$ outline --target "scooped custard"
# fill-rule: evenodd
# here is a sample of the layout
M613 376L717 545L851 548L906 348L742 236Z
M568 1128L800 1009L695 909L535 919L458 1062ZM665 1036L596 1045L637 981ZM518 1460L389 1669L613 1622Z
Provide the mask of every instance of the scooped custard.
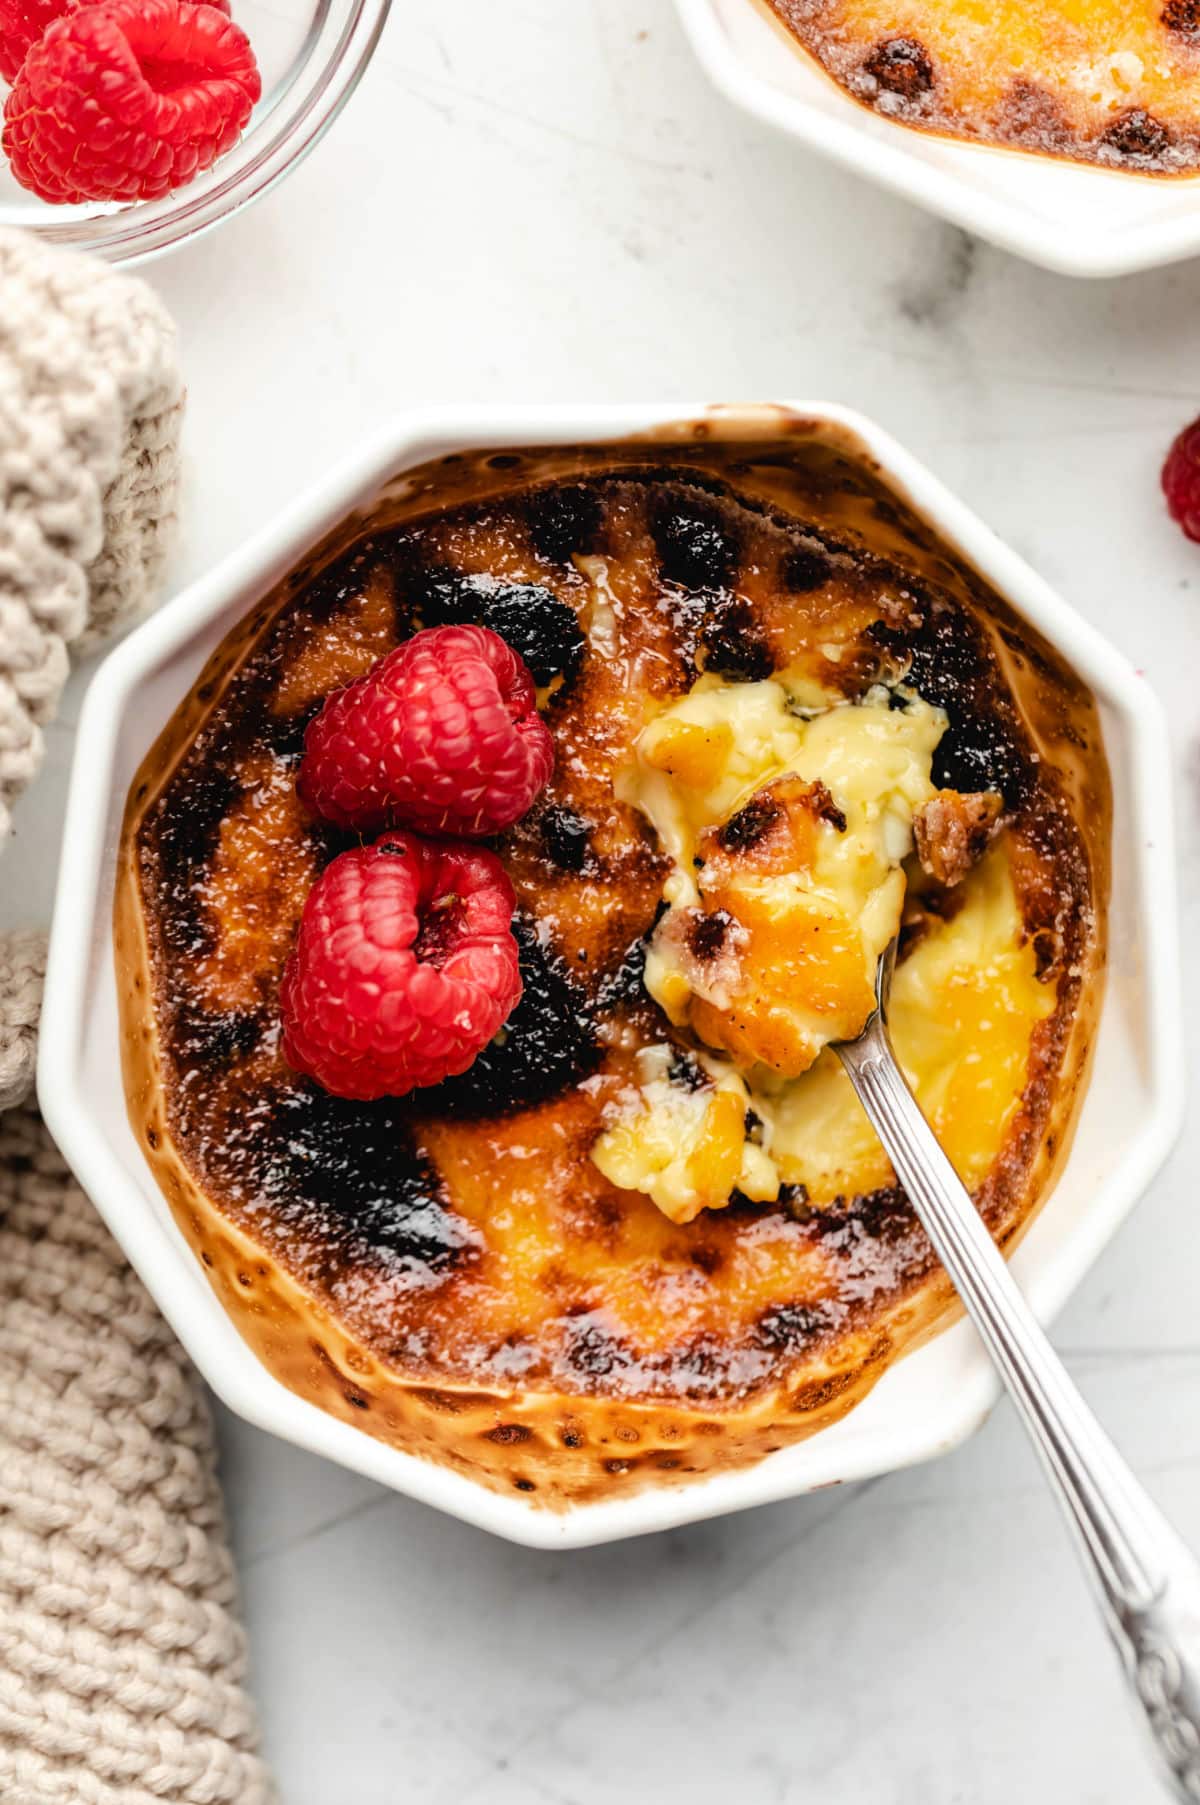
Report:
M295 1391L379 1438L555 1507L745 1463L838 1419L906 1349L949 1317L953 1295L830 1046L864 1026L880 952L900 936L891 1014L899 1061L999 1244L1010 1248L1049 1189L1071 1134L1102 989L1111 806L1094 700L1064 663L886 484L849 435L781 413L750 444L713 426L598 447L448 457L404 475L327 539L229 634L147 758L129 795L115 911L129 1115L158 1179L232 1318L265 1364ZM310 809L296 786L308 726L330 698L420 631L449 620L489 625L527 662L554 746L554 774L522 819L487 842L512 883L523 994L499 1031L459 1076L367 1103L332 1094L284 1057L280 989L313 884L360 840Z
M870 108L906 124L969 139L1147 173L1188 173L1200 166L1200 11L1195 0L1043 0L1037 5L983 5L977 0L904 0L883 7L877 0L763 0L832 78Z

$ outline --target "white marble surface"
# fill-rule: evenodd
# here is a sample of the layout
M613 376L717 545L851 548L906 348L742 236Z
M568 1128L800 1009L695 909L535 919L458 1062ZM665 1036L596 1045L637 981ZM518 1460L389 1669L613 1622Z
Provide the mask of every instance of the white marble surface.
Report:
M906 441L1147 671L1171 710L1177 756L1185 932L1200 928L1196 662L1200 559L1163 517L1157 466L1171 433L1200 408L1200 267L1086 286L1031 270L841 175L731 111L694 69L665 0L399 0L375 63L347 113L311 160L263 205L149 272L177 316L189 381L187 533L176 577L197 574L390 411L419 400L823 396L867 408ZM1010 1414L1007 1409L951 1459L894 1478L629 1545L558 1557L508 1548L225 1419L226 1474L267 1743L289 1805L586 1805L685 1797L694 1804L1121 1805L1156 1797L1066 1541ZM1200 1546L1200 1384L1198 1120L1169 1168L1059 1321L1059 1343L1098 1409L1180 1527ZM49 900L60 798L82 678L50 740L49 768L0 873L0 920L37 916ZM1183 964L1188 1000L1200 1002L1200 956Z

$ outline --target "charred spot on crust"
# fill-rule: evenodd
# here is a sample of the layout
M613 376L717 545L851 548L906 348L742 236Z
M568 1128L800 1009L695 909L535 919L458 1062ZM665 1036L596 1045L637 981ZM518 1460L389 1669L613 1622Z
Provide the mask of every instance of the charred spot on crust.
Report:
M859 1232L875 1240L895 1246L910 1241L914 1235L924 1239L924 1235L903 1187L891 1185L859 1197L847 1213L847 1219L855 1224Z
M623 1007L644 1005L649 1001L644 986L645 966L648 937L640 937L629 945L618 965L604 979L597 1001L597 1011L600 1015L611 1013ZM661 903L655 917L655 925L666 909L666 904Z
M524 659L536 684L546 685L560 674L568 682L576 673L585 649L584 636L572 609L546 588L533 585L504 585L488 598L481 623L497 633Z
M655 508L651 522L651 529L664 578L685 588L723 589L729 586L736 570L738 549L732 536L720 520L715 509L695 500L684 506L672 500Z
M761 842L778 820L782 812L779 804L767 794L761 794L754 797L731 817L717 832L717 840L724 851L735 853L748 852Z
M541 556L552 562L567 563L573 554L587 555L595 551L602 539L603 511L599 497L594 491L581 485L562 485L534 492L527 501L527 520L531 544Z
M218 842L222 823L238 797L239 787L235 779L220 763L193 762L158 800L142 831L142 855L148 857L154 884L162 894L157 919L164 947L177 958L196 957L208 948L211 938L199 882Z
M590 1378L604 1378L631 1365L630 1350L591 1312L571 1315L564 1326L566 1360L573 1371Z
M943 605L931 596L923 598L913 626L894 627L881 620L867 629L868 638L885 650L909 661L908 681L924 700L945 710L949 724L934 754L931 773L934 786L966 792L996 790L1010 809L1026 795L1033 779L1029 756L1017 741L1015 730L1001 718L989 693L990 664L980 629L960 610Z
M1032 776L1027 760L994 717L984 715L965 726L961 716L951 715L950 724L934 755L931 774L934 786L966 792L991 789L1001 794L1007 807L1012 807L1026 792Z
M240 792L236 778L218 762L194 761L156 804L149 820L163 866L173 877L194 876L212 855L218 841L221 825Z
M567 806L551 805L544 810L538 823L547 855L559 869L575 873L582 872L587 861L592 823Z
M1102 135L1101 144L1124 159L1149 162L1160 159L1170 147L1171 137L1165 126L1142 108L1132 108L1118 116Z
M1166 0L1161 13L1162 22L1167 29L1181 36L1189 37L1200 34L1200 0Z
M932 89L934 82L933 66L928 53L920 43L907 37L895 37L882 41L865 60L865 72L877 83L879 88L910 102L916 102Z
M785 557L781 571L781 580L792 593L801 594L810 593L828 582L832 576L832 566L828 558L822 551L805 546L795 546Z
M265 1133L254 1141L262 1162L260 1193L276 1218L302 1234L310 1217L345 1247L344 1261L379 1260L414 1275L446 1274L470 1254L476 1238L471 1226L453 1212L441 1181L415 1145L402 1104L393 1098L363 1103L338 1098L306 1082L277 1099Z
M532 1440L533 1432L527 1425L516 1423L503 1423L486 1432L486 1439L498 1445L507 1446L520 1445Z
M575 612L551 590L541 585L506 583L486 575L462 574L444 566L426 570L421 577L422 614L427 625L472 623L486 627L505 640L526 663L536 684L545 685L561 674L568 682L576 673L586 645Z
M521 999L497 1036L481 1051L466 1072L421 1092L417 1101L422 1113L488 1117L512 1113L556 1096L596 1066L601 1052L589 1016L586 999L561 958L540 941L535 922L520 912L514 920L523 990Z
M263 1023L259 1016L249 1012L210 1012L193 1003L185 1002L175 1011L171 1021L169 1038L172 1057L181 1069L210 1071L233 1064L254 1050L262 1035Z
M891 1258L915 1273L927 1271L935 1261L926 1237L901 1186L894 1185L854 1198L839 1197L820 1209L809 1206L795 1213L812 1239L818 1242L849 1271L856 1266L861 1248L869 1245L888 1250Z
M704 962L715 958L722 950L734 925L733 918L727 911L718 909L709 913L698 911L689 919L686 934L688 949L697 960Z
M727 593L720 596L706 613L700 635L700 645L703 649L705 669L734 680L752 682L768 679L774 671L774 660L764 635L754 620L752 610L744 598Z
M798 1303L777 1306L760 1317L755 1327L755 1340L759 1345L772 1351L794 1353L811 1344L830 1327L827 1314L821 1309Z

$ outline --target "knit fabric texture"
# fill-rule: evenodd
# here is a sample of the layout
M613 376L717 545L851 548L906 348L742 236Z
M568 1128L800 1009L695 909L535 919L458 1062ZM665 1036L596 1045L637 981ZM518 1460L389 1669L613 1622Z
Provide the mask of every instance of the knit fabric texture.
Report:
M241 1686L245 1658L203 1387L51 1142L27 1096L32 1083L45 939L31 928L0 938L0 1116L0 1801L13 1805L269 1805L275 1790L257 1754L253 1708ZM10 808L41 762L42 736L67 676L68 652L125 622L153 600L175 519L182 396L170 320L144 284L17 234L0 231L0 850L10 827Z
M84 647L133 617L148 604L157 587L176 520L182 392L170 319L147 286L17 232L0 230L0 844L10 832L12 804L42 763L44 728L56 709L68 669L68 647ZM29 1091L33 1072L33 1033L43 954L31 936L0 947L0 1109Z
M0 1798L8 1805L268 1805L273 1789L257 1754L253 1709L243 1688L245 1642L234 1612L235 1578L224 1530L211 1425L202 1389L163 1320L65 1166L32 1107L0 1115Z
M36 1057L36 1032L44 975L46 946L44 933L31 929L0 935L0 1112L18 1103L31 1091Z

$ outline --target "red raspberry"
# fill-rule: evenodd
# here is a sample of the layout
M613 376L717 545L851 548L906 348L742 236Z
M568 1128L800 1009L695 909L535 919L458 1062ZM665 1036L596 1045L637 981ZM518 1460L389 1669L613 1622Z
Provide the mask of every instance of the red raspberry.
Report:
M0 78L9 83L14 81L29 48L38 41L49 24L61 14L64 8L60 0L0 0Z
M30 47L40 40L50 23L64 14L76 11L81 4L91 4L93 0L0 0L0 79L10 83L14 81ZM206 0L227 16L230 10L229 0Z
M504 829L524 814L547 782L553 766L553 741L536 711L533 679L524 663L499 635L473 624L426 629L399 646L370 671L330 697L307 729L299 782L301 797L315 813L336 824L368 835L397 821L425 831L477 836Z
M356 1100L400 1095L465 1071L511 1013L521 995L517 945L511 930L515 896L499 859L486 850L396 832L334 858L310 891L282 984L283 1051L290 1064L334 1094Z
M55 20L28 52L4 108L3 146L18 181L49 202L155 199L191 180L236 143L262 90L253 52L242 30L213 6L199 0L97 0Z
M1161 481L1169 512L1188 538L1200 542L1200 418L1179 433L1170 448L1162 469Z

